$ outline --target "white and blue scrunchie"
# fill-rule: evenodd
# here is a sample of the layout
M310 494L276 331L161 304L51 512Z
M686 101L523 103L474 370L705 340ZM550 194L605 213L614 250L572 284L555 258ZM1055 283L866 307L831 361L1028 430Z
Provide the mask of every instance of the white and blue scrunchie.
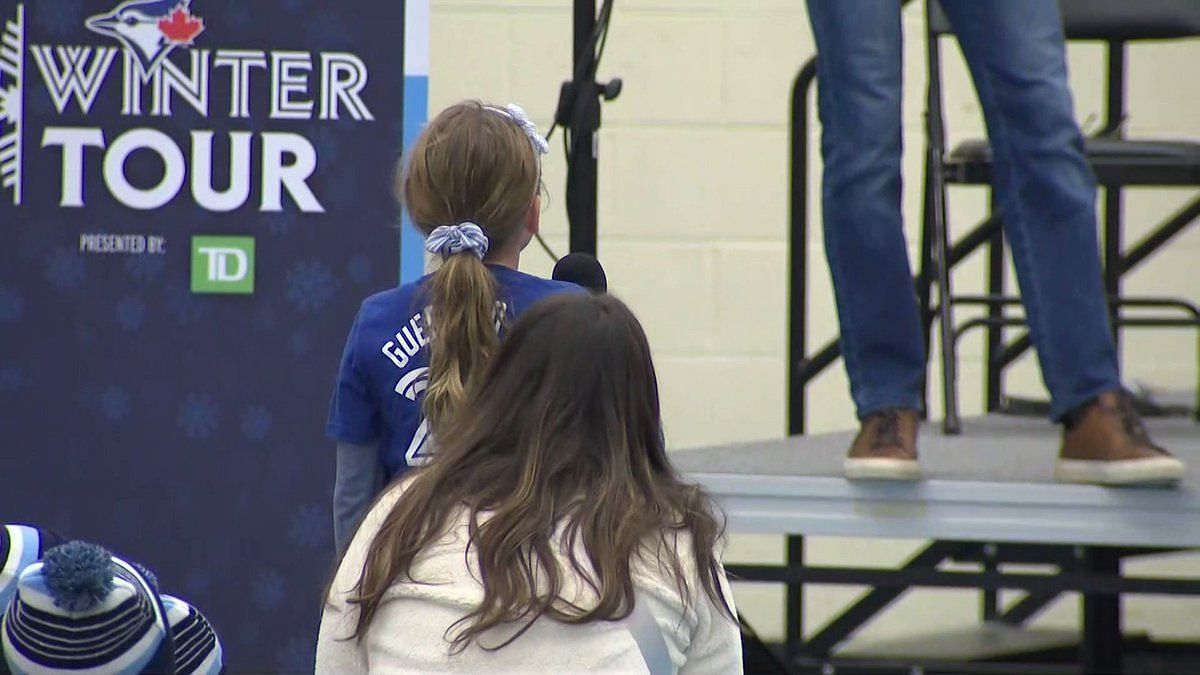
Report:
M549 153L549 145L546 139L540 135L536 126L520 106L510 103L504 108L487 106L487 109L505 115L511 119L522 129L529 139L537 154L544 155Z
M488 238L480 226L471 222L463 222L457 225L440 226L435 228L428 236L425 243L426 250L432 253L447 256L468 251L483 259L488 251L490 243Z

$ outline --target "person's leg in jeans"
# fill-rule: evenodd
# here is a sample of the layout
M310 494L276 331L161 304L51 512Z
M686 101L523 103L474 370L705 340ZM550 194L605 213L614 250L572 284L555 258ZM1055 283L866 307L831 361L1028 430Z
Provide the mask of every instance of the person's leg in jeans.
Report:
M834 288L841 331L841 346L856 408L867 432L854 445L847 466L849 474L855 457L900 463L900 474L915 473L915 430L925 366L924 343L901 219L901 112L902 62L900 0L808 0L809 14L818 49L818 98L824 165L822 196L825 245ZM886 465L883 477L913 477L893 474Z
M1081 454L1077 459L1112 460L1151 460L1136 467L1135 479L1165 457L1149 443L1121 390L1116 353L1111 334L1100 267L1095 212L1095 181L1083 155L1083 139L1076 124L1068 85L1064 41L1058 5L1052 0L941 0L966 56L986 118L995 163L994 180L1005 228L1010 240L1029 325L1044 380L1052 399L1052 418L1070 423L1083 412L1088 424L1080 426L1086 439L1072 439L1070 430L1064 455ZM1170 473L1183 467L1172 460L1158 463ZM1101 414L1089 414L1100 397Z

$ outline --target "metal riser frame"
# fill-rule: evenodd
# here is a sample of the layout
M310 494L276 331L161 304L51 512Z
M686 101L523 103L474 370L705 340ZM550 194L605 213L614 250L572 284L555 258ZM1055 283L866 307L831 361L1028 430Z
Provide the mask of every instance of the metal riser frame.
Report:
M834 650L908 591L917 588L956 588L990 590L1026 590L1029 594L997 615L997 620L1010 625L1022 625L1064 592L1082 592L1090 602L1085 604L1077 666L1031 662L996 664L981 662L968 664L920 663L925 672L1080 672L1119 672L1123 641L1110 636L1120 636L1119 605L1122 594L1200 596L1200 579L1128 578L1119 572L1123 558L1171 552L1176 550L1017 544L982 544L971 542L934 541L897 568L876 568L809 566L802 562L785 565L731 565L726 568L736 581L775 582L798 586L816 584L869 586L873 589L807 638L790 642L791 673L815 667L853 670L852 664L833 657ZM1005 572L1000 564L1058 564L1059 571L1047 574ZM983 569L977 572L941 570L939 566L950 561L979 563ZM859 658L857 667L912 669L913 663L868 662Z
M807 350L808 194L808 101L816 76L816 56L804 63L794 80L791 99L789 246L788 434L805 433L806 386L841 356L837 337L810 354ZM1119 200L1114 189L1106 192L1106 225L1105 260L1106 288L1119 298L1120 279L1167 244L1200 215L1200 198L1193 200L1122 254L1119 235L1112 235L1115 226L1119 231ZM980 324L988 328L986 398L988 410L998 410L1002 397L1003 370L1033 345L1027 331L1010 341L1004 341L1001 331L1007 320L1002 314L1003 303L987 303L988 318ZM1085 636L1081 657L1085 668L1098 667L1119 644L1119 594L1103 599L1095 593L1085 596L1084 628ZM949 270L980 248L988 247L988 295L997 296L1003 293L1003 233L995 213L971 229L963 238L949 244L944 254ZM811 567L807 575L794 572L803 568L803 536L794 535L787 537L787 573L776 579L787 584L785 643L791 655L806 652L802 619L803 583L815 581ZM984 616L1021 624L1059 595L1055 587L1047 585L1001 613L994 592L983 592ZM931 300L933 251L928 220L923 228L922 261L914 283L923 314L927 336L934 316ZM980 588L1010 587L993 584L1042 584L1042 580L1014 578L991 567L968 581ZM868 620L873 605L881 609L905 588L878 588L846 613L856 611ZM1153 318L1121 320L1118 324L1171 326L1184 325L1195 321ZM1123 110L1123 80L1109 86L1108 111ZM1112 572L1120 561L1102 558L1088 562L1099 572ZM1123 78L1124 61L1116 61L1110 51L1109 73ZM967 582L965 577L924 577L930 582ZM1101 129L1100 134L1112 133L1119 125L1119 116ZM815 636L827 644L834 636L827 627ZM764 569L732 565L730 570L754 573ZM1174 305L1189 304L1185 311L1195 312L1195 306L1175 299L1164 299ZM1094 577L1074 578L1078 584L1100 583ZM1136 304L1137 300L1119 299L1114 306ZM840 631L853 624L854 615L844 619ZM874 571L864 573L875 580ZM1071 581L1063 577L1052 583ZM936 541L930 548L944 544Z

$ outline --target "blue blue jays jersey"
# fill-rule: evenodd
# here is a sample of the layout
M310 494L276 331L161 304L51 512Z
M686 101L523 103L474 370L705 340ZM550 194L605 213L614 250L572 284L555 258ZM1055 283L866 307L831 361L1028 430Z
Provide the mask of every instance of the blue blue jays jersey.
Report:
M429 375L428 336L423 288L428 280L427 276L417 281L371 296L363 302L347 340L326 426L326 434L335 441L360 445L378 440L381 458L389 479L411 467L428 462L433 446L420 408ZM497 283L498 301L507 319L511 320L539 300L558 293L583 292L581 288L571 283L543 279L501 266L489 265L489 269Z

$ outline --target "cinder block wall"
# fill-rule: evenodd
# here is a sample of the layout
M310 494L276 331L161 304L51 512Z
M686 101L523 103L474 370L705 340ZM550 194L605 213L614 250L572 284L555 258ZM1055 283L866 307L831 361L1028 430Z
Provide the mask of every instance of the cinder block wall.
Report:
M600 253L613 291L631 304L647 327L659 372L669 440L673 448L777 437L784 433L788 103L791 79L815 48L801 0L617 0L600 79L620 75L626 83L620 99L605 106L600 145ZM432 0L430 105L434 111L463 98L520 103L545 131L551 120L559 85L571 72L571 3L567 0ZM1137 45L1131 51L1128 131L1137 136L1200 137L1200 42ZM926 86L922 10L915 5L905 11L905 213L912 257L919 229L923 93ZM1196 387L1196 335L1181 331L1128 332L1123 346L1126 379L1173 390ZM912 593L864 635L879 639L961 625L978 617L977 596L960 590ZM1135 271L1125 285L1130 292L1200 298L1200 226L1183 233L1167 252ZM819 222L819 158L811 159L811 345L821 344L837 332ZM1132 598L1126 602L1127 626L1163 637L1195 637L1200 629L1200 601ZM1098 45L1072 45L1069 60L1078 120L1087 128L1099 124L1103 102L1104 54ZM946 44L947 113L950 141L979 135L984 131L979 106L957 49ZM817 539L809 544L809 560L826 564L869 561L895 565L920 542ZM814 432L850 428L855 419L840 365L811 386L809 428ZM1132 242L1193 196L1187 190L1139 190L1126 197L1126 242ZM737 584L739 610L768 638L782 635L782 591L769 585ZM563 153L557 131L545 176L550 193L542 223L548 240L560 254L566 250ZM962 343L961 397L966 412L982 411L981 336L975 335ZM732 536L729 561L779 561L784 553L779 537ZM984 215L987 191L959 188L950 197L951 220L960 233ZM858 589L824 588L809 591L805 617L811 626L835 614ZM1008 376L1009 392L1044 397L1034 358L1026 357ZM1132 572L1200 574L1200 561L1186 556L1128 565ZM1067 598L1038 620L1039 625L1077 626L1077 601ZM983 256L956 272L957 289L983 289ZM525 270L548 275L553 262L533 245L521 261ZM1052 452L1057 438L1047 425L1046 452ZM811 139L815 149L820 133L814 116Z

